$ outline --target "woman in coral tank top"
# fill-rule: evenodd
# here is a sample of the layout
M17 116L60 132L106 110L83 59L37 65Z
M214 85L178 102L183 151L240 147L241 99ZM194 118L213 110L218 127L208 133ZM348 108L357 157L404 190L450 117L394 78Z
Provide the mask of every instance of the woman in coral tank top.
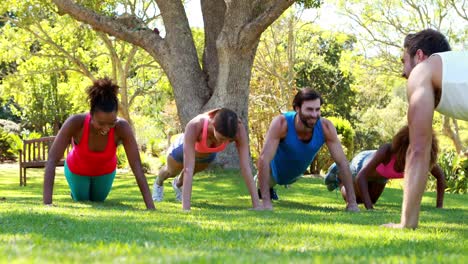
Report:
M45 170L43 200L44 204L48 205L52 204L52 198L56 164L62 157L67 146L71 142L73 147L66 159L64 167L65 175L70 188L73 201L96 201L101 202L106 199L111 189L116 172L117 161L116 150L119 143L123 144L127 157L140 189L147 209L154 209L154 204L152 200L148 184L142 169L139 153L136 141L129 123L125 120L117 117L118 105L117 93L119 87L106 77L95 81L87 90L88 97L90 104L90 113L77 114L68 118L60 130L49 152L48 162Z
M187 125L184 134L179 134L172 143L167 152L168 153L166 165L161 169L154 184L153 193L153 201L162 201L164 192L163 183L166 179L181 174L173 180L172 186L175 191L177 201L182 201L183 210L190 210L190 205L193 175L207 168L211 162L215 159L217 153L223 150L231 142L235 142L239 155L240 166L243 177L251 196L253 208L260 209L260 205L250 166L248 140L246 129L235 112L226 108L212 110L194 117Z
M352 173L357 203L363 203L367 209L373 209L373 205L377 202L385 187L388 180L393 179L403 178L404 172L406 154L409 144L409 131L408 126L404 126L394 137L392 143L384 144L377 150L364 151L357 154L350 163L350 168ZM430 171L437 181L437 194L436 207L443 208L443 201L445 186L445 178L442 169L436 163L438 151L438 143L435 134L433 133L431 156ZM325 180L328 190L332 191L341 185L336 176L338 172L335 164L332 164L328 170ZM345 195L343 187L341 189L342 194Z

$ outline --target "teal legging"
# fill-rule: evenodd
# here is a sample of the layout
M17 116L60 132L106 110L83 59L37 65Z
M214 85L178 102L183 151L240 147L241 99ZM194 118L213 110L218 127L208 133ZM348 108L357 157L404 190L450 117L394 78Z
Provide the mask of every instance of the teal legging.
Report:
M65 162L64 166L65 176L71 190L73 200L78 201L94 201L101 202L105 200L109 193L112 187L113 181L115 177L116 172L115 170L111 173L100 176L83 176L72 173L69 169L66 162Z

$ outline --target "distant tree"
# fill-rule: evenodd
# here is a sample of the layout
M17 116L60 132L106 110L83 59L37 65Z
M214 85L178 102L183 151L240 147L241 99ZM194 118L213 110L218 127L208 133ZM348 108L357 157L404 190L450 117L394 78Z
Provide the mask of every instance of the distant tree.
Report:
M360 61L373 77L390 75L394 78L401 75L401 67L400 58L404 37L409 33L414 33L423 29L430 28L437 29L447 36L453 48L458 49L468 46L468 31L466 26L468 6L466 1L445 0L423 1L408 0L396 1L387 0L383 1L367 1L369 2L337 0L336 2L340 12L352 20L354 29L360 42L365 58L373 57L378 59ZM465 149L461 140L457 121L443 115L442 132L451 139L458 152ZM377 60L381 60L382 63L376 64Z

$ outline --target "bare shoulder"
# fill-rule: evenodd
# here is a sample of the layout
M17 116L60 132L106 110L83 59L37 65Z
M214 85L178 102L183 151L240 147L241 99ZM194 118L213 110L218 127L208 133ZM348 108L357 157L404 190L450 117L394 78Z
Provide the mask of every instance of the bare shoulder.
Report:
M335 131L336 134L336 129L333 123L329 120L325 118L321 117L320 120L322 126L323 132L327 134L327 133Z
M191 119L187 124L185 128L185 133L190 132L197 132L197 133L201 132L202 129L205 121L207 119L209 119L209 115L206 114L208 113L202 113L204 114L200 114Z
M115 122L116 128L121 128L130 127L130 125L128 121L126 119L118 117L116 123Z
M121 138L123 138L129 135L133 135L133 132L131 127L129 123L126 119L122 118L118 118L115 125L115 130L117 135Z
M63 126L63 128L71 128L74 130L76 130L82 127L86 118L87 113L82 113L84 114L76 114L71 116L67 118Z
M268 133L274 135L279 136L277 137L282 138L286 137L288 129L288 126L287 121L284 115L279 115L274 118L273 119L269 128Z
M437 56L431 56L430 58L416 65L409 75L408 80L408 95L410 95L417 89L423 89L430 88L433 81L432 79L433 75L433 70L434 72L436 68L437 60L433 58L439 58L439 65L440 63L440 58Z

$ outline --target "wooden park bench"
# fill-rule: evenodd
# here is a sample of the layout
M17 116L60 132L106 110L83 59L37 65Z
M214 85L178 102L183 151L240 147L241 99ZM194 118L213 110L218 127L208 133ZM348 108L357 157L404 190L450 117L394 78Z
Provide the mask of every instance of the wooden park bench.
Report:
M49 151L56 136L51 136L49 137L44 137L37 139L23 140L23 150L20 150L19 160L20 178L20 186L26 186L26 168L45 168L47 162ZM65 159L63 158L55 165L58 166L64 166ZM70 150L71 145L68 145L66 149L64 157L67 155Z

